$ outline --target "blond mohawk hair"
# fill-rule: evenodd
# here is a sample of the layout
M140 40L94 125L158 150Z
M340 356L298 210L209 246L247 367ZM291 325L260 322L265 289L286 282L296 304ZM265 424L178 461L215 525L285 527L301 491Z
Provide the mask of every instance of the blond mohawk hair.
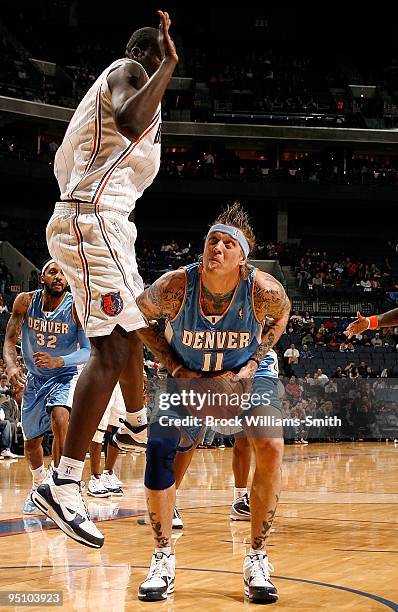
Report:
M228 225L239 228L247 239L250 248L250 252L252 252L255 246L256 241L254 233L251 225L249 216L238 201L235 201L234 203L227 206L218 216L211 225L222 223Z

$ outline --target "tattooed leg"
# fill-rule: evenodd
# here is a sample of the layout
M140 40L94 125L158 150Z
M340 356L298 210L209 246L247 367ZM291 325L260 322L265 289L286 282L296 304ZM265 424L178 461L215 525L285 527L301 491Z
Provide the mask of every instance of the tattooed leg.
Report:
M146 495L149 518L152 529L155 542L155 547L160 548L171 547L172 523L173 513L175 505L175 483L167 489L161 490L153 490L146 488Z
M250 442L255 454L256 466L250 495L252 547L255 550L262 550L265 548L266 540L269 536L280 495L281 483L281 466L283 454L283 438L271 438L251 437Z

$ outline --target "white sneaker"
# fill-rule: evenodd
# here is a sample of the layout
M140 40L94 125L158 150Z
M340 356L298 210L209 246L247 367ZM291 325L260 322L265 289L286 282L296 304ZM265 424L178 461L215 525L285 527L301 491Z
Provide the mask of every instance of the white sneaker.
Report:
M138 597L140 600L153 601L166 600L168 595L174 592L175 568L175 554L167 555L161 551L153 554L149 571L146 580L139 586Z
M37 489L31 493L31 498L34 504L40 508L46 516L53 520L64 533L80 543L93 548L101 548L104 542L104 537L91 520L83 499L81 491L82 487L81 484L73 480L59 478L57 471L54 471Z
M1 456L5 459L14 459L18 457L19 456L11 452L12 451L8 448L5 449L1 451Z
M247 493L233 501L231 508L230 517L231 520L242 521L250 521L251 514L250 511L250 502L249 497Z
M36 490L39 485L39 483L31 485L33 486L31 490L28 494L24 502L23 507L23 514L30 515L41 515L43 514L39 508L32 502L31 497L32 492Z
M114 471L113 474L114 482L118 485L116 486L123 487L123 483L118 477Z
M122 424L115 433L112 438L112 444L122 451L138 454L145 452L148 438L148 429L147 425L135 427L130 424L127 420L119 419Z
M110 473L105 469L101 476L101 483L102 487L108 491L110 495L118 496L122 496L124 493L122 488L117 484L116 477L114 473Z
M269 563L267 555L263 551L255 555L247 555L244 560L243 568L244 584L244 591L245 595L251 601L255 603L271 603L277 601L278 597L277 589L270 580L270 572L274 571L273 566Z
M178 508L174 508L173 516L172 521L172 528L175 529L183 529L184 526L183 521L177 509Z
M97 478L93 475L91 475L88 485L87 490L88 495L95 497L102 498L106 498L111 496L111 492L105 488L102 482L101 477Z

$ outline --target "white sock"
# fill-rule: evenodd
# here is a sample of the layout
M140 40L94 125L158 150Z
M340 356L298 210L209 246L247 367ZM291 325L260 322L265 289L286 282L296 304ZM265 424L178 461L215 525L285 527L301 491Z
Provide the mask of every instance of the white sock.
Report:
M134 427L139 427L147 424L147 408L145 407L140 410L136 412L127 412L126 415L126 419L129 423L131 425Z
M44 464L39 467L35 469L30 468L32 475L34 484L37 484L42 482L46 476L46 470Z
M171 546L167 547L162 547L164 548L155 547L155 554L159 552L161 552L167 555L170 555L172 551L171 550Z
M56 470L59 477L63 479L69 479L74 480L77 482L81 482L84 465L84 461L80 461L68 457L62 456L61 457L57 470Z
M252 556L260 555L263 556L267 556L267 554L265 550L256 550L251 547L250 550L249 555Z
M248 493L248 489L246 488L238 488L234 487L234 496L233 501L235 501L239 498L244 497L242 496Z

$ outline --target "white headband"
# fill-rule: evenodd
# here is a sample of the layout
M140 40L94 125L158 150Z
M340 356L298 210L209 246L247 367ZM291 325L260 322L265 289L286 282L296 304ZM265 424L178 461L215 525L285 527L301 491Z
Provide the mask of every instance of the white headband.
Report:
M41 274L44 275L45 271L49 265L54 264L56 264L55 260L51 259L45 263L42 269Z
M219 223L214 225L210 228L206 238L208 238L210 234L218 231L224 233L226 233L239 242L245 256L246 257L249 255L250 249L248 242L242 231L238 228L233 226L228 225Z

